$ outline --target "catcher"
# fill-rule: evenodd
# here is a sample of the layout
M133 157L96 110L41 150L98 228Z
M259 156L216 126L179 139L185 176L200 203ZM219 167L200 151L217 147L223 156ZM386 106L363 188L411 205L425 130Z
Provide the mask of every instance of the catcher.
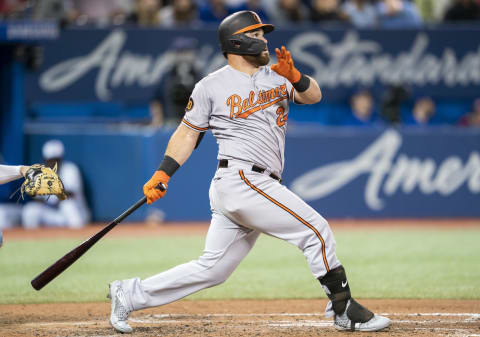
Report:
M55 165L53 169L40 164L35 164L31 166L20 166L0 165L0 185L24 177L25 179L21 186L20 191L22 198L26 194L32 197L55 195L61 200L65 200L67 198L62 181L57 174L57 166Z
M0 184L4 184L24 177L25 179L20 189L22 197L26 194L32 197L44 195L56 195L61 200L67 199L64 189L63 184L56 172L56 167L52 169L39 164L36 164L31 166L20 166L0 165ZM2 244L3 235L0 227L0 247Z
M64 187L64 194L47 197L38 197L24 206L22 210L22 223L24 227L28 229L37 228L40 226L55 227L80 228L89 222L90 216L83 190L83 182L81 172L77 165L72 162L64 160L65 149L63 143L58 140L50 140L43 145L42 152L46 167L50 167L54 170L58 166L58 174ZM25 193L28 193L29 186L25 184L24 189ZM61 200L68 196L67 200L61 201Z

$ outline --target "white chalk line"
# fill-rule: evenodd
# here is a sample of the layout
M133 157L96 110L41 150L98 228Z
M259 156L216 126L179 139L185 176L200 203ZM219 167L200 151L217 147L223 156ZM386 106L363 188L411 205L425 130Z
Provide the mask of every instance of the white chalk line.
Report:
M267 320L251 320L235 322L235 325L239 324L262 324L274 327L330 327L334 325L331 319L325 319L323 313L270 313L264 314L260 313L256 314L233 314L215 313L206 315L196 314L155 314L131 318L130 322L142 324L192 324L192 318L200 320L204 323L215 323L210 318L272 317L320 317L316 320L302 320L293 322L289 321ZM454 323L473 324L477 324L480 317L480 313L382 313L381 315L392 317L392 323L397 324L422 324L442 323L449 324ZM70 326L107 325L108 321L90 321L68 322L46 322L26 323L20 324L27 327ZM441 317L441 321L423 320L411 320L393 319L393 316L422 317ZM466 317L466 319L460 320L446 320L445 317ZM430 329L449 329L445 328L427 328ZM419 327L414 329L428 329ZM450 329L455 332L458 329Z
M283 313L261 314L217 314L204 315L198 314L157 314L149 315L142 317L132 318L131 321L140 324L144 323L151 324L192 324L192 318L200 320L205 324L210 324L214 322L210 318L238 318L261 317L265 318L284 317L316 317L316 321L308 320L298 320L294 322L286 320L275 321L269 320L257 320L235 321L229 327L244 328L249 325L262 325L277 329L286 328L333 328L333 323L332 319L325 319L323 313ZM424 325L439 324L451 324L460 323L469 325L476 324L480 314L476 313L384 313L380 315L389 316L392 318L392 325L389 329L396 330L405 330L404 324ZM412 331L433 331L441 335L446 335L460 337L480 337L472 334L470 329L461 328L421 327L416 326ZM397 316L408 317L420 317L424 318L429 317L439 317L440 321L407 319L393 319ZM464 318L462 319L445 319L448 317Z
M158 324L164 323L169 324L175 324L192 323L192 319L201 320L205 323L213 323L212 318L270 317L319 317L316 321L307 320L302 320L294 322L288 321L266 320L240 321L245 324L265 324L273 326L333 326L332 319L325 319L323 313L296 313L248 314L188 314L184 314L152 314L141 317L131 318L129 321L137 323ZM389 316L428 317L442 317L441 321L405 319L392 319L392 322L398 324L422 324L441 323L445 324L460 323L473 324L478 323L473 318L479 318L480 314L474 313L415 313L411 314L399 313L383 313L380 315ZM445 319L445 317L467 317L462 320L454 319Z
M397 315L416 316L462 316L469 316L477 318L480 318L480 313L416 313L404 314L397 313L389 315Z
M251 324L263 324L275 326L287 325L290 326L332 326L334 321L330 320L320 320L314 321L302 320L294 322L288 321L257 320L246 320L244 321L237 321L238 323ZM157 320L149 319L131 318L129 321L133 323L148 324L193 324L192 320L185 319L183 320ZM438 322L438 321L425 320L421 321L415 320L392 320L392 323L399 324L423 324L425 325L435 323L452 324L456 323L471 324L475 324L478 322L468 321L451 320ZM202 323L213 323L216 321L208 320L201 320Z
M90 325L101 324L104 322L102 321L77 321L75 322L46 322L26 323L21 324L19 325L27 327L48 326L62 326L83 325ZM107 320L106 325L108 322Z
M317 316L324 317L324 313L266 313L232 314L225 313L209 314L195 314L180 313L176 314L152 314L145 317L159 318L180 317L195 317L199 318L204 317L252 317L285 316L289 316L293 317L298 316ZM466 316L476 318L480 318L480 313L381 313L378 315L387 316L430 316L435 316L444 317L442 316L461 317Z
M301 322L297 322L293 323L292 322L284 323L269 323L264 325L266 325L272 327L331 327L333 326L333 322L329 322L319 321L315 322L299 321Z
M74 336L79 337L118 337L118 334L114 334L116 335L78 335L78 336L76 335Z

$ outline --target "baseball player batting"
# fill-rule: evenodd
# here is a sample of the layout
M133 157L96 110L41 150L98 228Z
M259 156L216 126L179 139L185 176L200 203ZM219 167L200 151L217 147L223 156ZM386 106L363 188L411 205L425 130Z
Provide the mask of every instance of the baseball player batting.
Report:
M275 50L279 62L269 67L269 55L265 34L274 31L273 25L263 23L254 11L241 11L228 16L219 24L218 35L223 53L229 64L208 75L197 83L187 105L184 118L169 141L162 164L143 188L149 205L167 193L154 188L160 183L167 185L172 175L184 164L198 144L202 134L210 128L218 143L218 168L212 180L209 193L212 215L203 254L196 260L178 266L143 280L136 278L111 282L110 287L111 309L110 324L118 331L126 333L133 332L127 321L131 311L167 304L203 289L220 284L228 278L253 247L259 235L263 233L288 241L302 250L313 274L319 281L330 300L326 309L327 317L334 317L334 327L341 330L378 331L389 326L389 319L373 313L352 298L345 271L336 255L336 243L328 223L324 218L280 182L284 166L285 135L290 102L312 104L321 101L321 90L315 80L301 73L295 68L290 52L283 47Z

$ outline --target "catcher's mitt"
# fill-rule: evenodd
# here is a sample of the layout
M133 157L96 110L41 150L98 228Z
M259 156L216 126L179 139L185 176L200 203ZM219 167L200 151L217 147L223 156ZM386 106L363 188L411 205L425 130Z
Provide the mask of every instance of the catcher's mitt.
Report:
M35 164L28 169L25 175L25 180L21 186L21 192L22 198L25 193L33 197L47 195L56 195L60 200L64 200L68 197L65 193L63 184L57 173L57 165L52 169L40 164Z

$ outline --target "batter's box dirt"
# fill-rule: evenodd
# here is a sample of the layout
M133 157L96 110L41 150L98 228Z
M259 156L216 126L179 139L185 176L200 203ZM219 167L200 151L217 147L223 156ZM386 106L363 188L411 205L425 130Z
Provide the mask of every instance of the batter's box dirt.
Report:
M276 300L194 301L184 300L157 308L134 312L131 317L131 324L134 329L134 336L213 336L352 336L351 332L340 332L335 330L331 320L324 317L322 313L327 301L323 300ZM480 301L440 300L361 300L361 302L374 311L387 316L393 321L391 327L384 331L373 333L358 333L361 337L372 336L438 336L473 337L480 336ZM110 305L106 303L66 304L8 305L0 306L0 336L119 336L108 324Z

